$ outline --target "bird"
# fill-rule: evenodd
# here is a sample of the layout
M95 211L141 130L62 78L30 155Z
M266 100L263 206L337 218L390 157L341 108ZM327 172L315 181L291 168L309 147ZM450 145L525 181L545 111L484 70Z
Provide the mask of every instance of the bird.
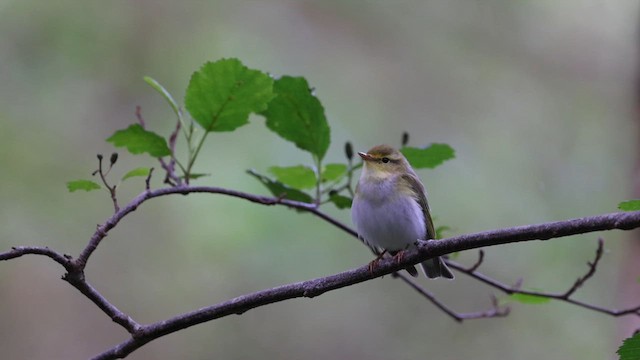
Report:
M436 235L427 200L427 194L424 186L418 176L402 153L389 145L378 145L365 152L357 152L363 161L363 169L357 184L351 210L352 220L357 230L358 235L379 257L370 263L371 270L386 251L400 261L405 250L416 245L419 240L435 239ZM420 263L426 277L454 279L454 275L439 256ZM417 270L412 266L405 269L413 276L417 276Z

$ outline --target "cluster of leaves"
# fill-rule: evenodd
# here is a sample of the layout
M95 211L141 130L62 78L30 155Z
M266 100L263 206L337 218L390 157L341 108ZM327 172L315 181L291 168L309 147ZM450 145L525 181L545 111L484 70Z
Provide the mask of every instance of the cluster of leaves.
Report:
M133 154L147 154L156 158L169 157L181 173L179 178L186 184L202 175L193 172L195 162L206 138L212 132L232 131L248 123L250 114L264 116L267 128L312 156L310 164L301 164L289 166L272 166L266 169L270 176L251 170L247 172L262 183L274 196L302 202L320 204L330 202L339 208L350 208L353 196L352 175L362 164L353 164L353 151L350 142L345 145L346 162L342 163L322 163L330 144L330 128L326 118L323 106L304 77L285 76L275 79L265 72L248 68L236 59L223 59L215 62L208 62L192 75L185 95L185 107L192 119L187 121L179 105L165 88L153 79L145 76L145 81L163 96L177 117L178 129L184 136L187 146L186 160L180 160L174 152L171 137L165 138L145 128L143 121L116 132L106 140L117 147L123 147ZM404 134L402 142L402 151L414 168L433 168L454 157L454 150L446 144L434 144L425 148L407 147L408 135ZM77 180L67 183L69 191L99 189L101 185L89 180ZM123 181L134 176L148 176L150 168L138 168L123 176Z

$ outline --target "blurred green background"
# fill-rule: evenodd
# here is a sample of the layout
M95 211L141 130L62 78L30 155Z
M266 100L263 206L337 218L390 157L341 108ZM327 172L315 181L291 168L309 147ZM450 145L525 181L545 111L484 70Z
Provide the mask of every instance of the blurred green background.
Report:
M638 9L636 1L347 1L113 1L105 2L0 0L0 252L21 244L46 245L75 256L113 209L106 192L67 193L65 181L89 177L96 165L95 154L114 151L104 139L135 121L134 110L140 104L150 129L168 135L175 123L166 102L141 80L147 74L164 84L181 102L190 74L207 60L238 56L247 66L273 73L306 76L324 105L333 133L327 161L342 161L344 141L351 140L358 151L379 143L399 144L402 131L409 131L414 147L442 141L456 148L457 158L432 171L419 172L427 186L436 223L453 227L450 235L615 211L617 202L630 198L637 137L632 94L636 60ZM131 359L361 358L372 359L612 359L622 337L615 319L562 303L515 306L509 318L456 323L400 282L387 277L313 298L283 302L187 329L157 340L131 355ZM371 261L368 250L352 238L311 216L216 195L171 196L147 202L110 233L88 264L87 279L113 303L142 323L152 322L253 291L342 271ZM62 268L47 259L31 256L0 264L0 355L7 359L82 359L98 353L125 339L127 334L61 278ZM267 192L244 172L250 167L264 172L269 165L311 164L308 156L266 129L261 118L254 117L251 124L234 132L211 135L196 169L213 175L198 182L256 193ZM586 269L585 261L592 258L598 233L547 242L536 242L490 248L482 271L507 283L524 277L526 287L562 292ZM593 281L577 293L580 299L611 307L638 302L618 295L638 283L621 283L629 234L614 232L605 234L607 252ZM459 274L455 281L419 281L460 312L489 309L492 290ZM138 166L157 166L151 158L122 153L114 177ZM123 184L119 197L123 203L143 189L142 179ZM349 213L326 205L327 211L349 224ZM477 252L460 254L460 262L473 263ZM154 186L162 186L160 176L154 177Z

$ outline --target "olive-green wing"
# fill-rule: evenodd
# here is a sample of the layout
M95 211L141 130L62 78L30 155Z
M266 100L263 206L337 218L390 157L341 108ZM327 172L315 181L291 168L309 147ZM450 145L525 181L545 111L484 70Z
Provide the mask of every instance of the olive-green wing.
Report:
M427 234L427 239L435 239L435 231L432 219L430 213L429 206L427 201L425 188L416 175L410 174L405 174L401 177L408 182L414 194L414 198L419 204L423 212L424 217L426 226Z

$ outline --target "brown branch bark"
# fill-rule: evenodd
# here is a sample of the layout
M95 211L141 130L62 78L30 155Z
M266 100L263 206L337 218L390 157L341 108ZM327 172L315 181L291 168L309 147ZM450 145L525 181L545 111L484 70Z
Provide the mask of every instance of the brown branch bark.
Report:
M6 253L0 253L0 260L7 260L28 254L44 255L61 264L67 271L65 279L93 302L114 321L122 326L131 334L131 338L97 356L96 359L109 359L122 358L147 343L170 333L208 321L233 314L241 314L251 309L277 302L299 297L314 297L330 291L396 272L435 256L441 256L454 252L523 241L544 240L597 231L618 229L627 230L640 227L640 212L614 213L541 224L514 227L458 236L436 241L421 241L416 248L406 252L401 262L388 258L382 259L371 272L368 265L329 276L281 286L252 293L148 325L140 325L110 303L85 281L84 271L87 261L108 233L124 217L135 210L146 201L156 197L174 194L207 193L228 195L264 205L281 205L309 212L355 236L350 228L320 211L315 205L283 199L256 195L217 187L183 185L174 187L144 191L98 227L86 246L77 258L60 254L47 248L31 247L17 247ZM459 321L463 319L502 316L508 314L508 309L499 309L495 300L493 310L476 313L458 314L436 300L434 296L402 274L397 275L446 313ZM542 293L526 291L503 284L477 272L480 261L469 269L451 262L452 267L504 292L537 295ZM640 307L624 310L609 310L574 300L569 297L575 290L570 290L562 294L545 295L593 310L616 316L631 315L640 315ZM591 275L588 273L575 282L583 282ZM599 257L593 263L593 272Z

